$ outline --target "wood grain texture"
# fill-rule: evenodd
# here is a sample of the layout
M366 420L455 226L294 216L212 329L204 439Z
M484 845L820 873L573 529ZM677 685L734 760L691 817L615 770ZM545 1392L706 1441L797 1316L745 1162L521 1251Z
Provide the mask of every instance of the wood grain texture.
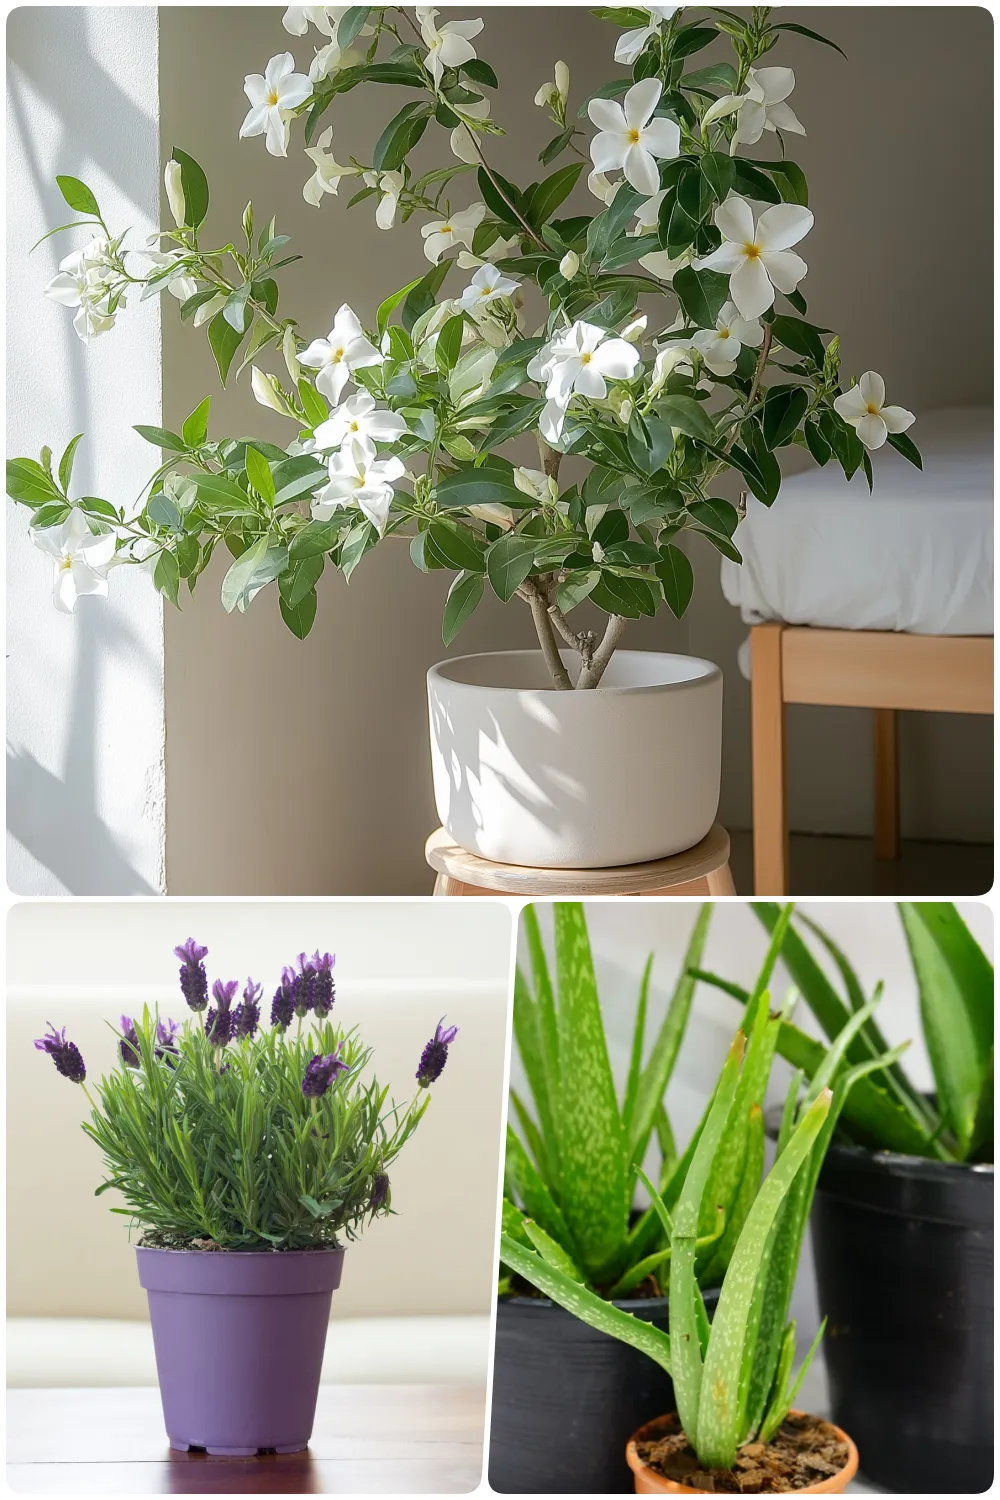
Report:
M992 715L993 709L993 637L930 636L904 633L778 627L781 632L783 697L786 702Z
M8 1481L14 1492L77 1494L177 1493L238 1494L305 1493L469 1493L480 1484L486 1395L480 1387L416 1386L326 1386L321 1388L311 1447L302 1454L236 1459L172 1451L166 1443L158 1391L152 1388L11 1390L8 1394L7 1423Z
M495 893L544 897L614 895L686 894L706 891L708 878L727 869L730 845L728 833L717 823L696 847L663 860L602 869L548 869L508 865L480 858L454 844L444 829L438 829L428 840L424 851L428 864L450 883L447 890L435 885L436 894L470 894Z
M753 774L752 801L754 843L754 890L757 896L777 897L787 893L789 874L788 836L786 802L785 704L782 674L782 639L785 628L779 622L754 626L751 631L751 666L752 680L751 713L752 769Z
M900 820L898 774L898 723L896 709L875 709L873 715L873 807L875 855L877 859L896 860L899 856Z

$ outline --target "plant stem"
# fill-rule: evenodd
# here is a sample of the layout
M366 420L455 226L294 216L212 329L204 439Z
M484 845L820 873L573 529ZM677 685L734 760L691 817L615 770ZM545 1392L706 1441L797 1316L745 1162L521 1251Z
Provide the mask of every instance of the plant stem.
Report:
M572 690L573 684L558 650L549 613L547 597L539 584L534 580L529 579L520 588L531 609L533 621L547 669L554 686L560 690Z
M589 664L584 666L577 683L577 689L592 689L598 686L624 633L627 622L624 617L611 615L603 637Z

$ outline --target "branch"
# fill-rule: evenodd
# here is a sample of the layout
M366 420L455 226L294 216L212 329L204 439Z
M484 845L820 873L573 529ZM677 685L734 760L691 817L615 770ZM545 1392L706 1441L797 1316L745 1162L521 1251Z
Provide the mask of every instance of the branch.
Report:
M557 648L548 608L548 602L542 589L531 579L522 584L519 591L527 600L531 609L534 625L548 672L556 688L560 690L572 690L573 684Z
M584 667L577 682L577 689L592 689L598 686L624 633L627 623L624 617L611 615L602 640L589 665Z

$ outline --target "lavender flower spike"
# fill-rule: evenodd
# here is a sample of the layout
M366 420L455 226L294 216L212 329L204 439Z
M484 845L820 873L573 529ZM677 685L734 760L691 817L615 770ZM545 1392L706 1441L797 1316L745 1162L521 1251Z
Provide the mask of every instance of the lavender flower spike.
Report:
M416 1074L418 1086L426 1088L438 1078L443 1070L448 1056L448 1048L458 1034L459 1027L455 1026L443 1027L444 1016L437 1026L434 1037L424 1047Z
M226 982L216 979L212 989L212 995L217 1005L209 1010L205 1022L205 1035L213 1046L224 1047L233 1035L235 1018L229 1009L239 987L236 980Z
M303 952L298 955L299 972L293 971L293 993L295 1013L299 1018L303 1017L312 1009L315 997L316 973L308 956Z
M183 961L179 976L181 992L189 1007L196 1012L204 1010L208 1001L208 988L206 972L203 961L208 952L208 948L198 944L193 938L189 938L186 942L174 949L175 955Z
M122 1039L119 1044L119 1050L123 1062L127 1067L138 1068L141 1064L141 1055L139 1049L139 1043L133 1020L123 1014L120 1018L120 1028L122 1032Z
M271 1011L271 1026L280 1026L283 1032L288 1028L294 1015L294 1000L292 990L295 977L294 971L286 966L283 970L281 982L273 997Z
M50 1055L59 1074L78 1084L82 1084L86 1076L85 1064L80 1052L75 1044L66 1040L65 1027L58 1032L49 1021L49 1034L42 1038L34 1041L35 1048Z
M381 1208L386 1202L388 1197L390 1184L388 1175L380 1171L373 1179L371 1192L368 1204L368 1210L373 1214Z
M242 1003L238 1006L234 1015L232 1033L234 1037L253 1037L259 1025L260 1009L259 1002L263 987L249 978L243 993Z
M313 1010L317 1017L324 1018L328 1015L335 1001L335 992L332 972L335 964L335 956L329 953L321 954L317 950L309 960L314 972L313 993Z
M306 1067L302 1084L302 1094L308 1098L316 1098L324 1096L339 1072L349 1071L349 1066L339 1058L338 1052L327 1055L314 1055Z
M175 1067L179 1059L178 1049L176 1043L176 1034L179 1029L179 1024L168 1018L167 1022L157 1021L157 1039L159 1043L155 1050L155 1055L158 1060L166 1061L170 1066Z

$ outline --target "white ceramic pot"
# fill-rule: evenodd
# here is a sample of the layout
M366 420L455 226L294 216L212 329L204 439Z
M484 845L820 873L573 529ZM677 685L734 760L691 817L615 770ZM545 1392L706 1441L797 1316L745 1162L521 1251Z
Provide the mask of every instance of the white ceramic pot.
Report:
M641 651L617 651L598 689L560 692L550 686L540 651L515 651L467 656L437 664L427 673L435 798L441 823L457 845L488 859L519 865L589 869L649 861L691 848L706 835L715 820L720 792L722 707L722 674L716 665L693 657ZM565 661L572 671L577 661L567 652Z

